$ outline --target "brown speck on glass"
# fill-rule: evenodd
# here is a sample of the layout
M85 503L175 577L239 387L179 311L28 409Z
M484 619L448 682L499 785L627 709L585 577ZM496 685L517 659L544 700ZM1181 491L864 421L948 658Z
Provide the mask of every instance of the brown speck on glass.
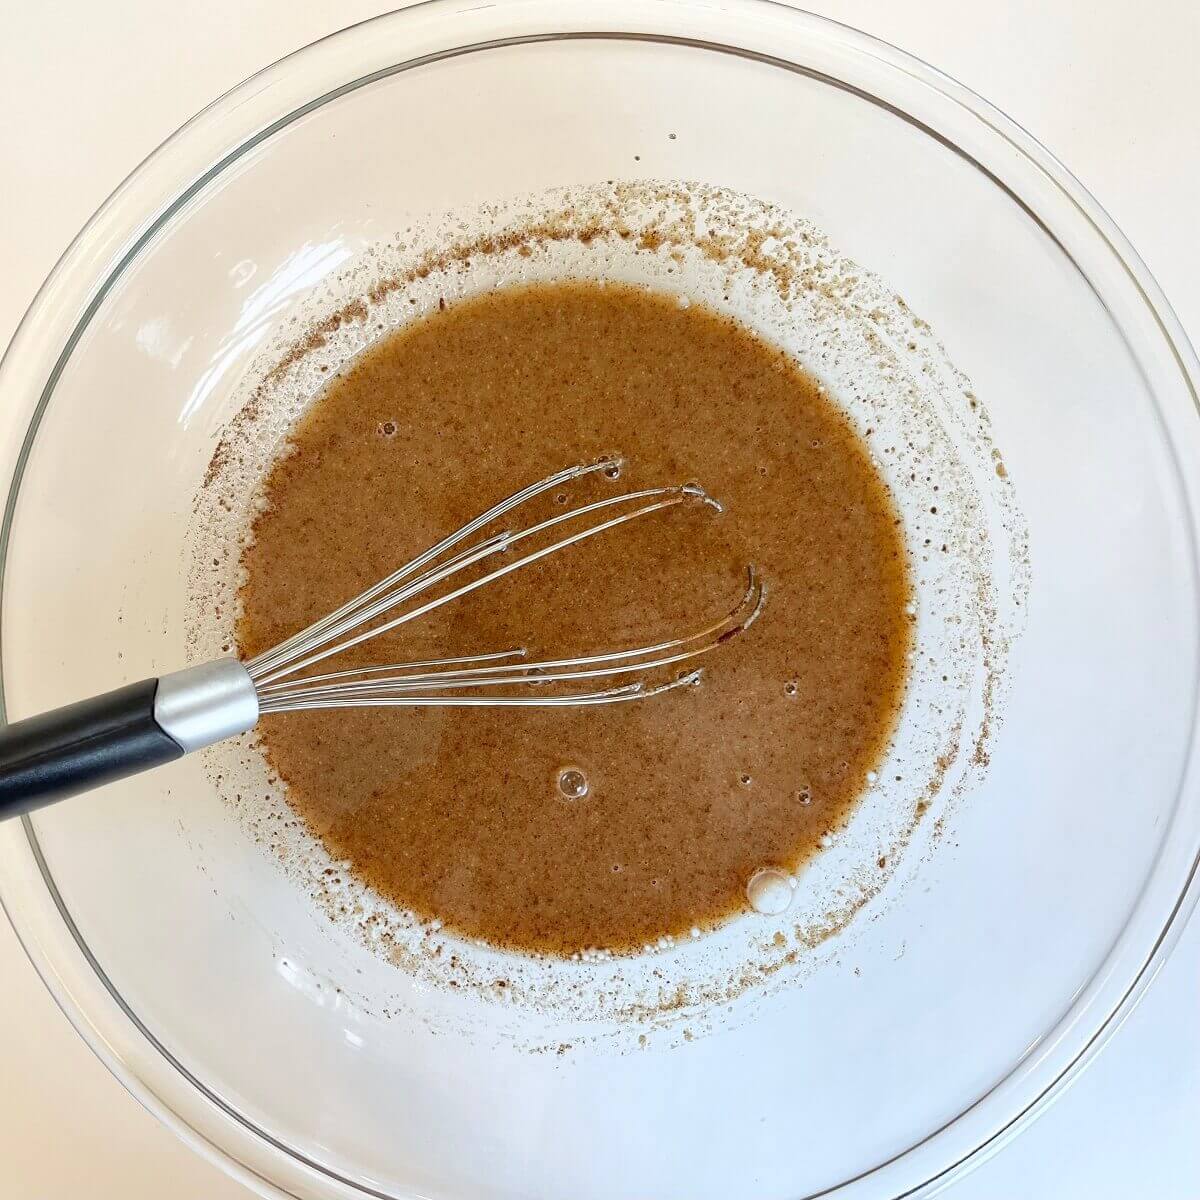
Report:
M527 647L531 656L580 654L663 640L709 623L735 603L753 561L771 589L761 620L708 657L704 685L643 702L589 709L383 708L269 716L261 724L264 751L295 809L337 860L394 902L455 932L506 947L568 956L593 947L635 951L663 936L684 937L745 909L745 883L764 862L798 868L854 803L893 731L910 641L908 564L893 506L861 440L812 379L743 327L703 307L636 289L574 282L507 289L458 303L388 335L327 384L271 470L245 562L239 641L242 657L254 655L339 605L500 498L564 466L617 450L626 457L619 482L592 475L570 491L572 505L647 486L698 479L729 511L686 506L621 526L321 665L325 669ZM563 769L586 766L587 796L566 803L553 783ZM526 516L533 521L564 510L556 494L543 495ZM378 430L393 421L404 437L380 438Z

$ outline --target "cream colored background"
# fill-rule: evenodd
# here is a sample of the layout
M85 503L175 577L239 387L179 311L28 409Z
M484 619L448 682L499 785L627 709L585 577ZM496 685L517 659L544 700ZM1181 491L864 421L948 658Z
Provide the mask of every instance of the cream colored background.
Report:
M309 41L391 7L371 0L214 0L27 3L0 1L0 344L6 343L38 285L72 236L120 179L188 116L256 68ZM810 6L901 46L949 72L1003 108L1055 151L1104 203L1155 272L1194 340L1200 340L1200 101L1200 7L1191 0L1014 0L964 4L959 0L839 0ZM1200 923L1196 921L1151 991L1095 1065L1029 1132L951 1191L953 1200L1128 1200L1198 1200L1200 1178ZM0 922L0 1199L73 1200L81 1196L127 1200L248 1200L249 1194L188 1150L137 1105L77 1038L42 987L5 922Z

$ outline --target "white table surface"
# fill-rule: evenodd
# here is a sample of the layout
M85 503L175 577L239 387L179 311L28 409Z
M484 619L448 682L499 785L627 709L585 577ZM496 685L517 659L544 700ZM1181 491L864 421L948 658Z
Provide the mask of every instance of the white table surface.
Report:
M112 188L153 148L196 110L260 66L322 35L391 7L376 0L119 0L27 4L0 0L0 344L5 344L36 289L70 239ZM1097 195L1154 271L1194 340L1200 340L1200 83L1200 6L1190 0L1009 0L833 0L810 7L895 43L945 70L997 104L1044 142ZM1036 1125L949 1192L954 1200L1132 1200L1196 1200L1200 1195L1200 918L1196 919L1143 1001L1096 1062ZM41 1200L119 1197L123 1200L249 1200L250 1193L188 1150L129 1096L74 1033L33 972L6 922L0 921L0 1196Z

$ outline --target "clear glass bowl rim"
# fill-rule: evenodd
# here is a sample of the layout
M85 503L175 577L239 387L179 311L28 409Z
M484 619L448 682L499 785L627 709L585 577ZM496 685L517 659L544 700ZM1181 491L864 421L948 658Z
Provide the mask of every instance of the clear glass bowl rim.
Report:
M1035 209L984 164L929 125L866 89L803 63L704 35L702 27L720 25L728 36L751 24L785 26L791 35L823 46L827 57L862 63L949 103L978 122L977 133L1004 146L1065 198L1114 256L1142 298L1198 413L1200 365L1178 320L1148 269L1095 199L1039 142L988 102L922 61L865 33L774 0L727 0L724 4L579 0L555 6L552 0L518 0L466 11L453 0L425 0L336 32L275 62L242 82L201 111L152 152L105 201L68 247L30 305L0 363L0 397L17 401L0 405L0 459L11 481L0 531L0 593L22 473L39 423L72 350L115 281L159 228L233 162L292 121L347 92L414 66L505 45L592 37L657 41L741 56L810 76L888 108L969 160L1055 237ZM339 1177L245 1119L209 1090L158 1042L123 1000L80 936L41 856L32 823L27 818L0 828L0 901L32 963L65 1015L130 1093L197 1151L264 1196L288 1197L293 1186L330 1188L344 1196L386 1195ZM995 1152L1059 1096L1128 1016L1170 953L1200 895L1200 857L1197 853L1174 904L1129 984L1094 1030L1015 1113L948 1162L934 1144L1007 1082L897 1157L822 1195L837 1195L869 1180L887 1188L899 1179L893 1167L920 1153L899 1196L930 1195ZM360 68L387 47L409 45L426 50L363 72ZM4 713L3 674L0 668L0 718ZM313 89L322 79L338 80L337 86ZM1192 763L1199 733L1193 729Z

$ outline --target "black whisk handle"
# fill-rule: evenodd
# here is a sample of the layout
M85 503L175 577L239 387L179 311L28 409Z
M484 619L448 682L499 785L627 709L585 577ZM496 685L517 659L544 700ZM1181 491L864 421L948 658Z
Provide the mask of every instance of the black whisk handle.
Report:
M181 757L184 751L154 720L154 700L160 681L152 678L0 728L0 818L21 815L49 803Z
M247 671L233 658L198 665L158 678L151 678L0 728L0 819L25 814L44 805L163 764L229 736L246 731L257 722L259 708L255 687Z

